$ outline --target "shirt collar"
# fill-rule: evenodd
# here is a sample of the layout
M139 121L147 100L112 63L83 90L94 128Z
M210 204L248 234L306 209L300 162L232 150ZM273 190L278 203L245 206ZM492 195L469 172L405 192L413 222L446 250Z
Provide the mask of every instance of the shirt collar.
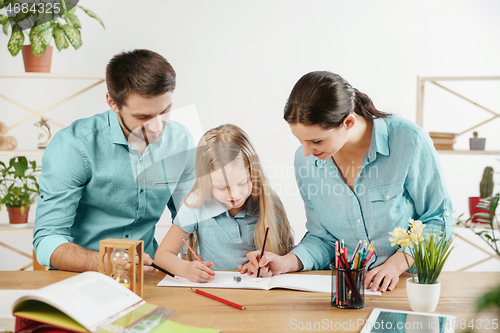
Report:
M389 137L387 125L383 118L377 118L373 120L372 141L369 149L367 158L369 162L373 162L376 158L378 153L385 156L389 156L390 153L389 148Z
M111 130L112 139L114 144L128 145L128 142L118 121L118 114L111 110L109 110L108 113Z
M228 210L227 210L226 206L212 196L211 201L204 202L204 211L211 217L216 217L223 214L227 214L229 216ZM259 213L258 205L258 201L257 203L251 194L247 200L245 208L236 214L235 218L238 218L248 216L253 216Z

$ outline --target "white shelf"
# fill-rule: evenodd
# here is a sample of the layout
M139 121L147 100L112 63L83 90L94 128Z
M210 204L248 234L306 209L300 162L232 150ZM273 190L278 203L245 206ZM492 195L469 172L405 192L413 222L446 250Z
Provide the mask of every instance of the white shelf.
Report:
M45 151L41 149L39 150L18 150L4 151L0 151L0 156L13 156L11 157L20 156L42 156L44 152Z
M65 79L86 79L101 80L105 80L105 75L101 75L77 74L65 74L43 73L35 73L29 72L27 73L0 73L0 77L13 78L42 78Z
M473 155L500 155L500 151L477 150L438 150L436 151L440 154L451 154L468 155L466 154Z

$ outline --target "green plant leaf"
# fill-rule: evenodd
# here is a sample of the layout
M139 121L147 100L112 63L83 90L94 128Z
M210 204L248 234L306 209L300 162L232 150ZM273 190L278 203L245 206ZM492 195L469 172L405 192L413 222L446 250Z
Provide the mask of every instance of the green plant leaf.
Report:
M0 0L0 9L4 8L5 6L5 1L4 0Z
M39 56L42 55L45 50L46 46L43 42L42 35L41 37L41 32L36 28L38 27L33 27L30 31L29 37L31 46L31 49L34 54Z
M0 13L0 24L5 25L7 23L9 23L9 17L4 15L1 15Z
M8 23L4 24L2 29L5 35L8 35L8 30L10 25L11 24Z
M68 25L73 27L79 29L81 28L81 24L77 16L75 15L71 15L73 16L67 16L63 17L66 21Z
M61 16L61 17L65 19L70 16L74 15L76 11L76 6L74 7L69 11L65 12L66 13Z
M28 11L29 12L24 13L21 11L15 16L14 20L17 24L18 23L32 16L32 12Z
M80 8L88 15L93 18L100 22L101 26L102 25L104 29L105 27L103 22L100 18L100 17L95 14L95 13L88 9L84 7L80 6L77 6Z
M59 0L59 1L61 4L64 14L68 13L68 11L64 0Z
M55 44L58 50L60 51L69 47L69 44L66 39L66 36L63 30L60 28L58 22L54 24L53 32L54 36Z
M18 54L22 47L24 42L24 34L20 26L16 24L13 27L12 33L8 43L8 49L12 56L16 56Z
M81 35L79 30L73 27L66 25L60 25L69 41L74 48L77 49L81 47L82 46Z

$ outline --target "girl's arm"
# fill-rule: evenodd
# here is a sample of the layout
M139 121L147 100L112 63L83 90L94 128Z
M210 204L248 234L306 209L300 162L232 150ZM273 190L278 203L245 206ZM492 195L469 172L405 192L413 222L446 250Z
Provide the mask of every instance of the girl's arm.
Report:
M244 265L240 265L238 268L241 274L256 275L259 267L261 266L260 277L267 277L273 275L277 275L285 273L298 271L303 269L303 265L299 258L295 254L291 253L281 256L267 251L260 260L256 259L260 256L261 250L258 250L247 253L246 257L250 261Z
M183 245L182 239L188 239L189 234L173 223L156 252L155 257L155 263L159 266L179 276L184 277L193 282L208 282L214 279L215 273L209 268L214 264L211 262L204 262L203 264L197 261L186 261L177 256Z

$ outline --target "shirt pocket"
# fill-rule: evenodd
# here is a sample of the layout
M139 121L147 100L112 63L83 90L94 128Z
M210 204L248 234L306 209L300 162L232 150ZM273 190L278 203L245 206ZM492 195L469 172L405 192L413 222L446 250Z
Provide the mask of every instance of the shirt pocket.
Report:
M371 211L373 222L378 225L389 225L391 226L397 224L405 215L405 206L406 200L404 196L404 186L402 182L398 182L391 184L385 185L369 189L367 193L371 206Z

